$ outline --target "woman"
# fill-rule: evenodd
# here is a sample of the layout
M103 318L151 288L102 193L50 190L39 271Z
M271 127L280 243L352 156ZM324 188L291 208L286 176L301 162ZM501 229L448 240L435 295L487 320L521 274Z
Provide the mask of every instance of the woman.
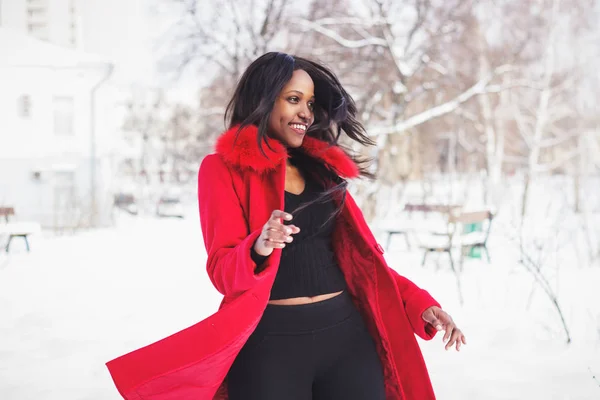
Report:
M218 140L215 154L207 156L200 167L198 191L202 231L208 255L207 270L212 283L224 296L219 312L184 331L107 364L122 395L129 399L162 399L297 400L382 400L387 399L426 400L435 398L415 334L430 340L439 330L445 330L446 349L464 344L466 338L429 294L387 266L382 251L346 188L346 179L366 175L364 168L336 143L342 133L360 144L371 144L356 116L356 107L333 73L312 61L281 53L267 53L253 62L242 76L227 110L230 128Z

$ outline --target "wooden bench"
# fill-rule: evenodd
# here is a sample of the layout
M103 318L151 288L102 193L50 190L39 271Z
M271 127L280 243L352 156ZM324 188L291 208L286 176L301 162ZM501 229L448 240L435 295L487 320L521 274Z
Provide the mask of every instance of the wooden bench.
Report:
M0 218L4 217L4 222L0 224L0 236L7 236L8 238L7 242L4 248L7 254L9 252L11 243L14 238L21 238L24 240L28 253L30 250L30 246L28 238L31 235L39 232L41 228L39 224L34 222L10 222L9 218L15 215L14 207L0 207Z
M483 211L465 212L448 215L447 232L435 232L431 235L440 239L427 242L423 242L420 247L424 252L422 263L424 266L427 256L431 252L444 252L448 253L452 270L455 270L452 249L456 248L460 249L460 266L462 270L464 258L467 252L474 248L480 248L484 250L489 264L491 261L487 246L487 242L491 228L491 224L493 219L493 213L489 210L481 210ZM465 225L481 223L484 225L482 232L473 232L465 233L461 230Z
M413 213L418 212L425 214L430 213L447 213L449 214L457 211L461 209L463 205L449 204L451 205L443 204L423 204L407 203L402 210L412 216ZM397 228L384 230L387 233L386 250L389 250L392 238L395 235L403 235L408 250L411 248L410 241L408 235L412 229L408 227L399 228Z

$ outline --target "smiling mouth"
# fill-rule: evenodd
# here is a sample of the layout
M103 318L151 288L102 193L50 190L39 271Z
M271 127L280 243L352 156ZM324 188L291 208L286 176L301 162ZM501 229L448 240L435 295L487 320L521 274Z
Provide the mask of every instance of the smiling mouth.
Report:
M292 123L288 125L299 135L303 135L305 134L308 127L308 126L304 124Z

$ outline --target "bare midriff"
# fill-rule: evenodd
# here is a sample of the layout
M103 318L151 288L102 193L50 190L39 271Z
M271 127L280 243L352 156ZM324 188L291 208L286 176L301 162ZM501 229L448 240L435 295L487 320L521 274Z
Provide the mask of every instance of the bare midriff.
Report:
M286 299L270 300L267 304L278 305L298 305L314 303L330 299L339 295L344 291L338 291L340 292L331 293L310 297L299 297Z

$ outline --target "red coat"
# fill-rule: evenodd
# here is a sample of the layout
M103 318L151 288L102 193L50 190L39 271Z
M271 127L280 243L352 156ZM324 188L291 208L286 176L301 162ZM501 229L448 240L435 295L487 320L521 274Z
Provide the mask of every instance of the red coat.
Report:
M265 269L256 275L250 249L273 210L284 208L284 195L286 156L285 148L277 141L269 139L272 150L263 145L267 158L258 149L256 127L246 127L235 142L235 130L228 130L218 141L215 154L207 156L200 167L198 190L202 231L208 255L207 270L212 283L224 296L219 311L199 323L162 340L110 361L107 365L119 392L125 399L180 400L227 399L224 379L237 354L257 325L266 307L281 255L277 248L267 260ZM422 320L421 315L428 307L439 304L426 292L388 267L383 256L383 250L374 237L352 197L348 193L343 211L337 219L333 240L335 254L346 278L348 289L375 339L384 370L387 400L435 400L427 370L414 334L429 340L436 334L434 328ZM302 146L307 152L328 162L341 177L351 178L358 176L357 167L339 148L306 136Z

